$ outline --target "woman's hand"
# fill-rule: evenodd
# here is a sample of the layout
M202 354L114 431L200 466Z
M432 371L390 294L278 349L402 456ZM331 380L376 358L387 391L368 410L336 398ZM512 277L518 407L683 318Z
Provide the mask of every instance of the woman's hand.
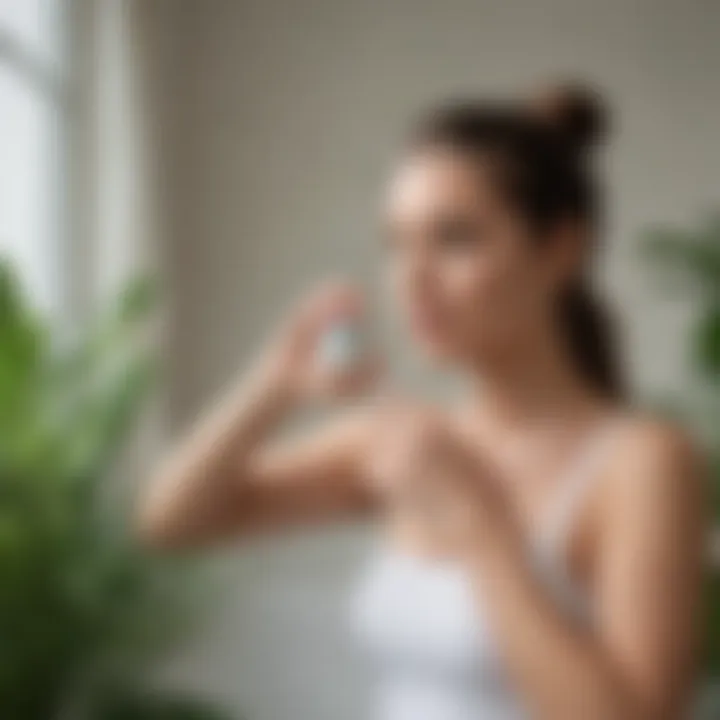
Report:
M287 319L271 343L262 359L263 366L270 376L288 395L297 400L308 400L356 396L366 391L379 376L378 360L365 354L349 365L340 365L324 362L319 350L323 336L337 321L360 323L364 312L362 297L354 288L346 284L332 283L313 291Z
M451 423L439 413L416 407L390 411L379 428L368 472L372 480L391 505L416 517L440 543L460 554L465 554L510 525L512 520L506 497L498 483L497 474Z

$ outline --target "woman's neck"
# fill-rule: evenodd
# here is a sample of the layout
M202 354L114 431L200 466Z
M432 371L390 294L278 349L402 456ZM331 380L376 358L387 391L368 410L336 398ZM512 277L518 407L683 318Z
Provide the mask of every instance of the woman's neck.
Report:
M481 414L499 426L519 429L540 424L556 425L588 419L601 413L609 405L585 381L555 338L548 333L543 337L537 338L492 364L485 364L473 373L476 400L473 404Z

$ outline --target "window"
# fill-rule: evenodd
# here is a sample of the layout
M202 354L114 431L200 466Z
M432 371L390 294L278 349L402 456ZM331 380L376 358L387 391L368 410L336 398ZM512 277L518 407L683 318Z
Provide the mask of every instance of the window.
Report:
M53 310L59 305L61 285L59 257L63 223L61 191L64 116L66 101L63 58L61 13L64 0L0 0L0 256L12 260L38 306L46 310Z

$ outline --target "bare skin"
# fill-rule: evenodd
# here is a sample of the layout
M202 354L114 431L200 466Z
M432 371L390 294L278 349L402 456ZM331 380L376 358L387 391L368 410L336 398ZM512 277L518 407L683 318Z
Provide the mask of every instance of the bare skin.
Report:
M350 376L319 369L313 353L319 336L337 306L358 301L348 288L331 287L314 294L272 341L255 366L197 426L160 467L140 507L139 526L144 537L153 544L170 548L206 543L240 534L382 512L391 540L409 551L449 555L464 562L471 577L493 577L484 587L484 597L510 670L535 717L551 720L670 720L680 717L692 687L705 536L703 474L691 443L677 430L603 399L578 376L564 354L551 318L552 295L578 262L571 228L559 229L557 242L540 257L521 243L522 230L476 171L452 156L418 158L402 169L391 190L388 213L397 247L392 263L395 287L421 345L437 358L459 364L471 378L482 377L483 388L462 407L447 413L412 402L375 405L350 412L309 437L287 444L272 440L279 423L297 408L320 396L355 396L367 390L374 372L363 366ZM527 563L525 549L534 522L552 494L559 474L597 425L612 415L624 417L623 435L572 532L568 553L570 567L591 598L597 622L582 630L560 611ZM491 238L481 245L456 238L457 233Z

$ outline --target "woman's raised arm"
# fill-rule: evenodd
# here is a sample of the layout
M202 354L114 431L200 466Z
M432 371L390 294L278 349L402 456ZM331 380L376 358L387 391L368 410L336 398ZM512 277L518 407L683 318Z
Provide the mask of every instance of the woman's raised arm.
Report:
M299 310L252 369L191 431L159 466L140 502L138 517L140 535L152 544L173 547L202 543L250 530L324 518L366 507L368 499L360 479L360 458L370 413L357 411L300 441L272 443L271 436L285 418L309 397L354 395L367 388L374 375L368 364L340 370L321 366L316 359L317 340L335 313L357 308L357 297L347 288L333 286L314 294Z

